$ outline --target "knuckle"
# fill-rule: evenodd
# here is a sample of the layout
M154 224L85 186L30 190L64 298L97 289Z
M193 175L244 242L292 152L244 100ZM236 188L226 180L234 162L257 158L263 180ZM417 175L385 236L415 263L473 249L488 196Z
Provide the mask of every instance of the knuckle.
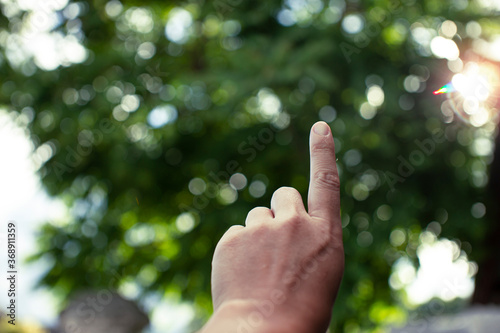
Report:
M276 204L278 201L282 203L286 203L288 207L288 212L293 212L291 213L296 214L303 210L302 197L299 191L292 187L281 187L274 192L272 200L272 207L273 205L273 200Z
M252 225L257 224L254 222L264 222L268 220L268 218L271 218L273 214L269 208L260 206L254 208L249 211L245 220L245 225L249 226L251 223Z
M296 189L292 187L283 186L279 188L273 193L276 195L284 195L288 196L300 194L299 193Z
M265 212L269 210L269 208L261 206L258 206L253 208L249 211L248 215L257 213L261 212Z
M239 231L240 229L241 231L242 226L240 225L232 225L226 232L226 234L233 234Z
M330 154L334 154L334 146L325 141L320 141L313 145L311 148L313 154L326 154L324 153Z
M224 246L222 247L228 246L232 246L236 244L234 243L237 243L239 238L239 234L240 226L238 226L234 225L229 228L219 241L218 246Z
M299 192L295 188L291 187L279 187L273 194L273 199L275 199L279 198L282 200L286 200L291 202L295 202L299 200L299 197L301 201L301 196Z
M235 248L237 247L238 241L237 237L233 236L224 236L224 237L220 239L216 247L216 252L225 251L228 249Z
M330 190L339 191L340 189L340 181L339 177L337 173L332 171L318 171L314 173L313 177L313 181L317 187L322 188L324 188Z

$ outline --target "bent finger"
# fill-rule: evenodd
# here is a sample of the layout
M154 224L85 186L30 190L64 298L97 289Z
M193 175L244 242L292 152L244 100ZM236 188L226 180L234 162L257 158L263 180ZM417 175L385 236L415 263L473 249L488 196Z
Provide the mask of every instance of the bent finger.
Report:
M280 215L282 216L291 213L298 213L305 212L305 208L300 194L295 188L291 187L281 187L273 193L271 201L271 209L275 217Z
M266 207L255 207L248 213L245 221L245 225L248 227L262 223L274 218L273 212L268 208Z

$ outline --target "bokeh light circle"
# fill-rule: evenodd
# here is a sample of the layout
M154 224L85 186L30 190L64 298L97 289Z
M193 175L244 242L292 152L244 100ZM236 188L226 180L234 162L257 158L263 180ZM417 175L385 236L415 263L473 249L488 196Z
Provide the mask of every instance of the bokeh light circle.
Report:
M466 123L476 127L481 127L490 122L498 123L498 104L500 95L499 92L500 87L499 80L499 67L486 62L482 63L476 62L468 62L464 67L463 71L457 73L452 77L451 84L446 95L447 99L442 106L443 115L451 119L453 115Z

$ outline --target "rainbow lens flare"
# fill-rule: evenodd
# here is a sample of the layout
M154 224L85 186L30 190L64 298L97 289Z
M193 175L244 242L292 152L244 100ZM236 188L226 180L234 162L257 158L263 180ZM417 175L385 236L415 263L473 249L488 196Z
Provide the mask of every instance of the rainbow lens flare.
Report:
M445 93L450 93L456 91L452 83L448 83L439 89L433 92L434 95L437 95Z
M498 106L500 99L499 69L498 65L494 65L486 62L470 62L466 64L461 72L454 75L451 81L432 93L436 95L446 94L446 99L442 102L441 107L445 122L449 123L458 118L464 122L475 127L480 127L496 123L500 120Z

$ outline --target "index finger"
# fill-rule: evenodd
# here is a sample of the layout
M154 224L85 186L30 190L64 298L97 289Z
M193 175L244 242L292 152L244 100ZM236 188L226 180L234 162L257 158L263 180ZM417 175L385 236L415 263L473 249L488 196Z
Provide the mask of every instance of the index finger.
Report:
M308 198L308 212L311 217L315 217L332 222L336 219L340 219L340 185L336 161L333 137L329 126L324 122L318 122L313 125L310 135L310 180Z

